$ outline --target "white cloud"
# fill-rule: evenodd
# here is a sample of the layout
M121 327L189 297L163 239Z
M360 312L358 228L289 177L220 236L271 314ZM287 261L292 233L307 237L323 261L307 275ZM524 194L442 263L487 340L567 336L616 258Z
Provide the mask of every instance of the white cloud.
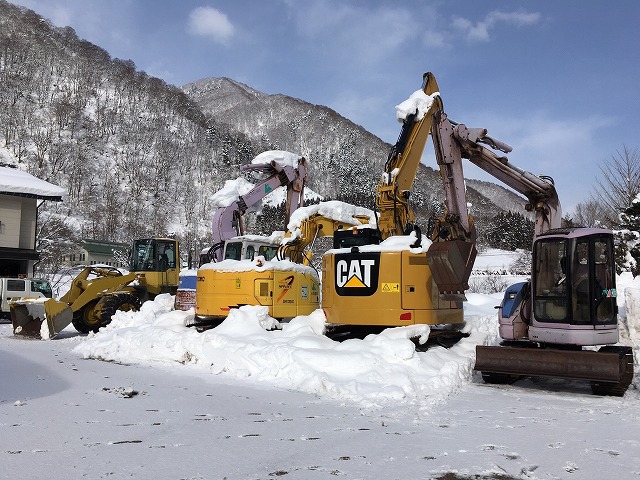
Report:
M369 65L396 53L415 38L424 30L424 26L416 21L414 12L401 7L392 6L373 7L366 3L350 3L328 0L330 1L313 1L291 4L292 14L295 19L298 32L305 37L313 40L313 44L322 48L335 50L335 54L344 57L350 63Z
M492 11L483 20L475 24L466 18L458 17L454 17L453 22L453 26L464 34L468 41L473 41L486 42L490 40L490 32L498 23L502 23L519 27L533 25L539 22L541 18L541 13L513 12Z
M189 16L189 32L195 35L210 37L221 43L225 43L235 34L235 28L226 15L215 8L209 7L198 7L191 12Z

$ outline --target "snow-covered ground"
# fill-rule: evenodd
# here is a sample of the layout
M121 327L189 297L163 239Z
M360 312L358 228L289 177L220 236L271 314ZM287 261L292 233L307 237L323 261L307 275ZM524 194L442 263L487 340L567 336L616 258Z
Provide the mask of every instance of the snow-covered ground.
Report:
M277 323L258 308L244 307L215 329L200 333L183 326L188 313L172 311L172 298L164 295L144 304L140 313L118 312L109 326L95 335L79 336L70 326L57 340L33 341L12 336L10 325L0 325L0 442L1 478L117 478L208 479L331 478L368 479L423 478L472 479L640 478L640 397L638 376L624 398L593 397L587 382L540 379L522 380L511 386L485 385L472 369L475 344L497 342L496 309L502 294L470 294L464 311L469 336L447 351L439 346L419 353L409 339L427 328L397 328L364 339L335 342L322 335L324 319L320 311L271 330ZM618 278L620 315L623 325L623 343L634 346L637 355L640 333L640 283L626 274Z

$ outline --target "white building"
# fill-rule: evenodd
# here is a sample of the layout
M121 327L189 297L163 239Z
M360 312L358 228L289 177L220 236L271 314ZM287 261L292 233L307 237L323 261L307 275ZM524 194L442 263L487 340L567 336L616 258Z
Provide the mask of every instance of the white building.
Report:
M37 219L38 208L45 200L56 201L61 201L66 192L63 188L37 178L16 168L0 167L0 277L33 276L33 266L39 259L39 255L35 248L36 243Z

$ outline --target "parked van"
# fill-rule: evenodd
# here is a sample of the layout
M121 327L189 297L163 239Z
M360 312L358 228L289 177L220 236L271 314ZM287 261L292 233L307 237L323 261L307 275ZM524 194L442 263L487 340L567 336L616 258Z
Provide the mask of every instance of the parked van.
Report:
M10 310L9 301L13 298L38 298L43 297L52 298L52 289L50 283L44 280L33 278L0 278L1 309L0 314L0 318L6 319L10 319Z

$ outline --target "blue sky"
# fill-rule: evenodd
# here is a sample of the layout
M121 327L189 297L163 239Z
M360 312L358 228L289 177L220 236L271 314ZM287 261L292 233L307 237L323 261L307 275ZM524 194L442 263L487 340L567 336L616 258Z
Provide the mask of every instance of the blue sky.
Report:
M139 69L177 86L206 77L229 77L268 94L281 93L329 107L392 144L400 131L393 108L420 87L423 71L435 73L449 118L470 126L487 128L491 135L515 147L509 160L520 168L555 179L565 213L572 211L576 203L587 200L601 170L624 145L632 149L640 146L640 98L637 87L640 76L640 3L636 0L597 1L593 0L534 1L420 0L262 0L209 1L205 0L16 0L59 26L73 26L78 36L99 45L116 58L133 60ZM466 162L466 172L469 177L494 180ZM436 168L430 143L422 162Z

